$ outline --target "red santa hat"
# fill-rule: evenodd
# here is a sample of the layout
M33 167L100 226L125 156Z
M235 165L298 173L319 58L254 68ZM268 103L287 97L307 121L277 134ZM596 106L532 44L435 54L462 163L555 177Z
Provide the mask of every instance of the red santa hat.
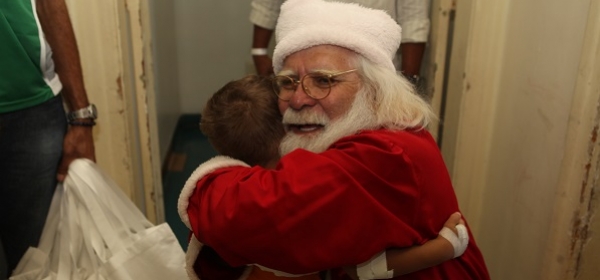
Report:
M276 28L276 45L273 57L273 65L276 74L282 69L284 58L298 51L319 45L335 45L349 49L363 56L374 63L395 71L392 60L400 44L401 38L401 27L384 11L364 7L354 3L328 2L321 0L288 0L282 5Z

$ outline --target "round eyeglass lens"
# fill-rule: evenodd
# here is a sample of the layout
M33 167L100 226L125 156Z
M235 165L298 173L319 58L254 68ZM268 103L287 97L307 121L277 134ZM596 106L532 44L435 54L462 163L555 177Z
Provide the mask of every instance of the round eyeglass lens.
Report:
M316 99L321 99L326 97L329 93L331 89L331 79L327 76L323 74L316 73L314 74L309 74L305 77L303 81L304 85L309 91L309 95Z

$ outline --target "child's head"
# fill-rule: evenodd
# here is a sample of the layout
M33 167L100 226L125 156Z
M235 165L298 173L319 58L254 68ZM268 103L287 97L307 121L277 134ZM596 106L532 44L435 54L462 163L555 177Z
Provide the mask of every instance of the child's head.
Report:
M273 93L270 78L251 75L241 79L230 82L220 89L210 98L202 112L200 126L202 132L206 135L213 146L220 154L241 160L251 165L259 165L271 168L279 158L278 146L285 133L281 120L282 118L277 106L277 96Z

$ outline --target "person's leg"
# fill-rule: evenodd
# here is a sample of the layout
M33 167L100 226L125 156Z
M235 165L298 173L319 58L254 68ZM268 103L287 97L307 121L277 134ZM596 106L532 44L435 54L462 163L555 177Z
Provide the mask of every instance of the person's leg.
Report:
M61 97L58 96L40 105L30 108L0 115L0 153L3 157L0 161L0 237L4 250L9 276L15 268L25 251L31 246L37 246L45 221L50 203L57 183L56 178L57 167L62 154L63 141L67 125Z

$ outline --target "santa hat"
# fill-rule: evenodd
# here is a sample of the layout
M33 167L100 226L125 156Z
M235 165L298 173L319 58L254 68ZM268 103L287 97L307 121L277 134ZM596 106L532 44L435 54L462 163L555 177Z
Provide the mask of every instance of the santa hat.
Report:
M273 57L273 65L276 74L282 69L284 58L298 51L319 45L334 45L349 49L363 56L375 64L395 70L392 60L400 44L401 38L401 28L387 13L381 10L367 8L354 3L328 2L321 0L288 0L282 5L276 28L276 45Z

